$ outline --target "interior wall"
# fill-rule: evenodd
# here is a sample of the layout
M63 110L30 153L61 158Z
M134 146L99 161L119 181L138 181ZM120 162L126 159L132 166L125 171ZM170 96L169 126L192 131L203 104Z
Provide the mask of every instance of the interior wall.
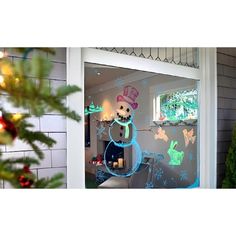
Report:
M86 155L85 159L86 163L86 171L94 174L94 167L88 163L92 156L96 156L97 152L97 143L96 124L95 120L99 120L103 118L108 112L108 117L112 114L116 114L114 109L117 108L117 104L116 99L117 95L122 94L123 90L123 86L122 85L106 91L102 91L94 95L92 94L86 94L85 101L87 107L92 100L96 105L102 106L105 103L108 107L104 107L104 111L100 113L96 113L91 115L91 147L86 149ZM146 79L128 84L134 87L139 91L139 95L137 101L139 104L139 108L135 111L134 122L136 126L137 130L146 129L150 128L150 126L152 119L152 105L150 95L150 91L153 90L153 86L157 85L155 86L162 85L156 81L159 81L154 79L150 80ZM162 140L155 140L153 132L147 131L137 131L137 140L143 152L144 151L163 154L167 159L169 158L167 152L170 144L170 140L166 143ZM194 129L194 134L197 134L196 126L191 127L187 126L181 126L177 127L173 126L165 126L164 128L171 140L178 140L179 143L176 149L181 150L186 149L185 150L185 157L187 160L191 154L193 158L197 159L197 145L189 145L189 147L185 149L185 147L183 132L183 128L188 130L192 128ZM186 84L190 85L190 84L194 85L195 81L186 80ZM183 86L182 80L179 84L179 87ZM168 79L167 82L169 83L174 80ZM157 127L153 126L153 130L156 131ZM172 83L175 84L175 88L177 88L176 83ZM109 110L110 106L113 109Z
M66 176L67 172L66 149L66 122L65 118L56 112L46 114L40 118L33 117L28 120L35 126L33 130L41 131L45 133L56 140L57 144L50 149L42 145L41 144L41 149L43 150L45 157L41 162L40 160L40 165L31 166L31 170L36 174L38 178L49 177L57 173L63 173L65 177L63 178L64 183L62 188L66 188L67 179ZM52 56L45 53L45 56L47 56L53 64L53 68L51 73L47 79L50 86L54 89L59 88L57 87L66 84L66 48L55 48L56 55ZM30 146L16 139L13 146L3 146L2 150L3 152L3 158L18 157L29 156L34 157L35 155ZM21 59L21 54L17 53L10 48L2 49L0 50L7 50L9 56L13 61ZM4 104L4 108L10 112L22 111L11 106L11 104L7 103L4 97L1 97ZM2 188L11 188L11 185L4 181L0 183ZM30 54L27 60L32 56Z

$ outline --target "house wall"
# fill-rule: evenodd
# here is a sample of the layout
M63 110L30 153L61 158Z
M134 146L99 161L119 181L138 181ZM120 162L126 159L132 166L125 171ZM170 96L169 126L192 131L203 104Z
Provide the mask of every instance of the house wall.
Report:
M221 187L225 172L225 160L231 140L232 136L232 131L236 121L236 48L217 48L217 71L218 93L218 127L217 150L217 188Z
M64 117L55 112L46 114L40 118L33 117L29 120L35 125L34 129L41 131L45 133L50 137L54 138L58 142L50 149L44 146L41 147L46 157L41 162L39 166L31 166L32 171L36 174L38 178L49 177L59 172L64 174L64 183L62 188L66 188L67 179L66 178L67 163L66 160L66 121ZM58 86L66 84L66 48L55 48L56 54L57 55L53 56L45 54L50 60L53 64L53 68L51 74L49 75L48 82L52 88L56 89ZM16 140L12 146L5 146L2 148L3 154L3 158L10 157L16 157L29 156L34 157L34 153L29 146L18 140ZM8 48L9 49L0 49L2 50L6 50L13 61L20 59L21 55L15 52ZM18 109L14 108L2 98L4 106L8 111L13 112L18 111ZM2 188L11 188L8 182L2 182L1 185Z

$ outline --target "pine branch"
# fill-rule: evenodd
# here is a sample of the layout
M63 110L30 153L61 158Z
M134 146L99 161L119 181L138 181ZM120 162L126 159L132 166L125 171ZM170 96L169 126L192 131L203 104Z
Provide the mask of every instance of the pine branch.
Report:
M8 58L0 59L0 94L6 95L9 102L14 106L18 108L23 108L30 112L29 114L24 114L19 118L15 119L13 114L9 113L0 108L4 115L4 122L12 127L0 133L0 144L12 144L16 137L31 146L34 152L37 154L38 158L25 157L19 158L9 158L5 160L0 159L0 179L7 181L16 188L56 188L63 184L63 174L58 174L50 178L46 178L38 179L29 169L30 165L35 165L39 164L39 160L44 158L43 153L38 144L43 144L50 148L57 142L41 132L31 130L34 126L26 120L33 115L39 117L45 114L54 111L58 112L63 115L76 121L80 121L81 117L74 111L68 108L65 104L66 97L74 93L82 90L79 87L71 85L62 86L55 91L50 87L47 79L49 76L52 68L52 64L47 57L42 56L48 54L54 54L54 50L47 48L17 48L17 51L23 54L23 60L12 61ZM27 59L32 51L32 59ZM36 53L41 51L43 54ZM0 158L2 154L0 150ZM24 168L19 167L24 165Z

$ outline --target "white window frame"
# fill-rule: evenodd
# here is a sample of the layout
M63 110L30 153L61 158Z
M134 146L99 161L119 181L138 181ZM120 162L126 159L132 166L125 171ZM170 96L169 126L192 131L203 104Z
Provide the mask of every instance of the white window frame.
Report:
M82 121L78 123L71 120L67 119L67 188L85 188L85 156L84 133L84 63L86 62L121 67L138 70L193 79L200 80L199 93L200 93L199 126L199 134L201 134L199 143L200 165L200 188L216 188L216 157L217 151L216 147L217 141L217 93L216 60L216 48L201 48L199 54L199 69L192 68L178 65L131 56L89 48L67 48L67 84L75 84L82 88L82 92L72 95L67 101L68 105L82 116Z

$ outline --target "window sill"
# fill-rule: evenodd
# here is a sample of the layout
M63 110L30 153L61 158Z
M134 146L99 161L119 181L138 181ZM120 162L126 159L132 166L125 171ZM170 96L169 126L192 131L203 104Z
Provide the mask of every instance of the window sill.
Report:
M196 119L187 119L189 120L184 120L172 121L168 120L162 121L153 121L153 125L151 126L155 126L153 127L158 126L193 126L197 125L197 121L199 120Z

